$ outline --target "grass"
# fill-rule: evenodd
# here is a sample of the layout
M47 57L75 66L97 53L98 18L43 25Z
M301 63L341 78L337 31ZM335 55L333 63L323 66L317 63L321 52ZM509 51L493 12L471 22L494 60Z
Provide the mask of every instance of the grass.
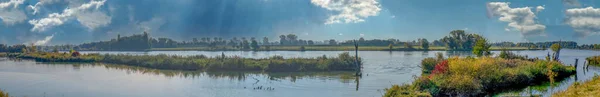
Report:
M600 56L594 56L586 58L587 62L588 60L588 65L599 66L600 66Z
M4 92L1 90L0 91L0 97L10 97L10 95L8 93Z
M554 94L553 95L553 96L558 97L577 97L596 96L600 95L600 77L598 76L596 76L592 78L592 80L587 81L583 83L576 82L567 89L568 90L558 92Z
M7 53L1 53L0 51L0 57L6 57L7 55Z
M236 51L241 50L228 46L220 46L216 47L194 47L172 48L156 48L148 49L151 51L187 51L191 50L200 51ZM351 51L354 50L354 46L341 46L321 45L323 46L317 45L313 45L315 46L304 46L305 47L304 51ZM261 48L257 50L259 51L303 51L301 48L302 46L280 46L277 45L273 46L261 46ZM364 51L390 51L389 47L387 46L359 46L359 50ZM408 48L401 46L395 46L390 50L395 51L424 51L426 50L419 46L414 46L414 48ZM491 50L498 51L503 49L510 50L542 50L540 49L530 49L526 47L491 47ZM438 46L433 46L435 47L431 47L427 50L432 51L447 51L446 47Z
M279 72L292 72L315 71L354 71L356 68L355 57L349 55L349 53L343 53L336 57L329 58L325 56L314 58L293 58L285 59L281 56L273 56L269 58L262 58L258 59L248 58L243 58L236 56L225 56L225 55L214 57L207 57L203 55L184 57L180 56L158 55L126 55L120 54L116 55L104 54L106 55L90 54L76 56L72 56L72 54L64 53L53 53L39 52L37 53L18 53L8 54L9 57L13 58L32 59L39 62L72 62L95 63L100 63L121 64L131 66L145 67L157 69L178 70L205 71L256 71ZM361 59L359 58L358 62L362 63Z
M452 57L448 59L432 58L426 59L422 62L423 74L419 77L415 78L415 81L411 84L399 86L404 88L395 88L393 85L391 89L387 89L385 97L420 96L415 94L428 93L433 96L483 96L492 93L509 89L522 87L538 83L547 82L552 82L556 79L561 79L569 76L575 74L575 68L571 66L565 66L559 62L552 61L538 60L506 59L500 58L484 57L474 58L468 57L466 58ZM410 93L406 93L406 91L410 91Z

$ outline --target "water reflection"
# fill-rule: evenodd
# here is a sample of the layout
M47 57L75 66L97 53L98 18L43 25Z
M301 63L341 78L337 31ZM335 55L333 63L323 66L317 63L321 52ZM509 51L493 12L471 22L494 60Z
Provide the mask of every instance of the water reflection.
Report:
M150 69L148 68L119 65L109 64L97 64L95 65L72 65L75 66L95 66L100 65L104 66L107 70L118 70L125 71L129 74L136 73L140 74L144 74L159 75L172 78L173 77L196 78L202 76L206 76L210 78L219 79L225 79L243 81L247 80L253 76L260 75L267 76L269 80L275 81L288 80L295 83L297 79L308 78L312 78L326 80L339 80L343 83L350 83L354 80L356 82L355 77L353 72L279 72L275 73L253 72L248 71L240 72L214 72L192 71L166 70ZM253 80L258 80L254 78Z

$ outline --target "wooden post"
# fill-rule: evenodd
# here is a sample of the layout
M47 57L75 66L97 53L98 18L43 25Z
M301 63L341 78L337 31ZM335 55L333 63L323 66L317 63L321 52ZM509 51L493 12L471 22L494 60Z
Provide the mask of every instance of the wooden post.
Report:
M356 74L354 75L359 76L361 76L361 66L360 62L357 61L359 61L358 54L358 42L357 44L356 40L353 40L355 48L355 63L357 67L356 68Z
M574 65L577 70L578 63L578 59L576 57L575 62L575 64Z

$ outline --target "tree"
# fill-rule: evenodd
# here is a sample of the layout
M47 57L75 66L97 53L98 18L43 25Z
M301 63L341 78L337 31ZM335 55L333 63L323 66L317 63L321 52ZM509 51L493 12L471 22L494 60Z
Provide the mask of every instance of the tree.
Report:
M536 49L538 47L534 45L532 45L528 48L531 49Z
M254 39L252 39L251 42L252 49L255 51L256 51L261 47L257 44L259 43Z
M312 40L308 40L307 43L309 45L314 45L314 41Z
M420 42L421 40L421 45L424 50L429 50L429 43L427 39L421 39Z
M280 40L280 45L284 45L288 44L287 41L286 36L285 35L281 35L279 36Z
M294 34L289 34L285 37L287 37L289 44L294 45L297 43L297 39L298 37Z
M554 53L553 55L554 55L552 59L556 61L558 61L559 56L560 52L560 51L562 48L560 44L561 43L554 43L554 44L550 46L551 50L555 52Z
M0 52L8 52L8 46L4 44L0 44Z
M199 43L198 39L197 38L193 38L193 42L194 44Z
M336 40L332 39L331 39L328 41L329 45L337 45L337 44Z
M474 48L473 46L473 54L477 55L479 57L486 55L485 56L492 54L490 52L490 47L492 46L487 43L487 39L481 38L482 39L477 39L477 43L476 41Z
M365 42L365 39L362 37L361 37L358 42L361 43Z
M390 43L388 46L390 51L394 50L393 49L393 44Z
M240 45L242 45L242 49L246 50L250 49L250 46L248 40L245 39L245 38L241 38L244 40L242 40L242 44Z
M412 43L411 45L409 42L405 42L404 45L405 47L409 49L413 49Z
M267 37L263 37L263 45L270 45L269 40Z

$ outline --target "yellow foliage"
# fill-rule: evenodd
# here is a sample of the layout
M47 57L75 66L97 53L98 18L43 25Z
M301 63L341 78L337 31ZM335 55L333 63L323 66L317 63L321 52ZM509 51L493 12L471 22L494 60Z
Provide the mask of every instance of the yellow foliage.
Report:
M592 79L592 80L585 82L582 84L580 84L577 82L568 88L567 90L555 93L555 94L552 95L555 97L589 97L596 96L600 95L600 77L597 76Z

